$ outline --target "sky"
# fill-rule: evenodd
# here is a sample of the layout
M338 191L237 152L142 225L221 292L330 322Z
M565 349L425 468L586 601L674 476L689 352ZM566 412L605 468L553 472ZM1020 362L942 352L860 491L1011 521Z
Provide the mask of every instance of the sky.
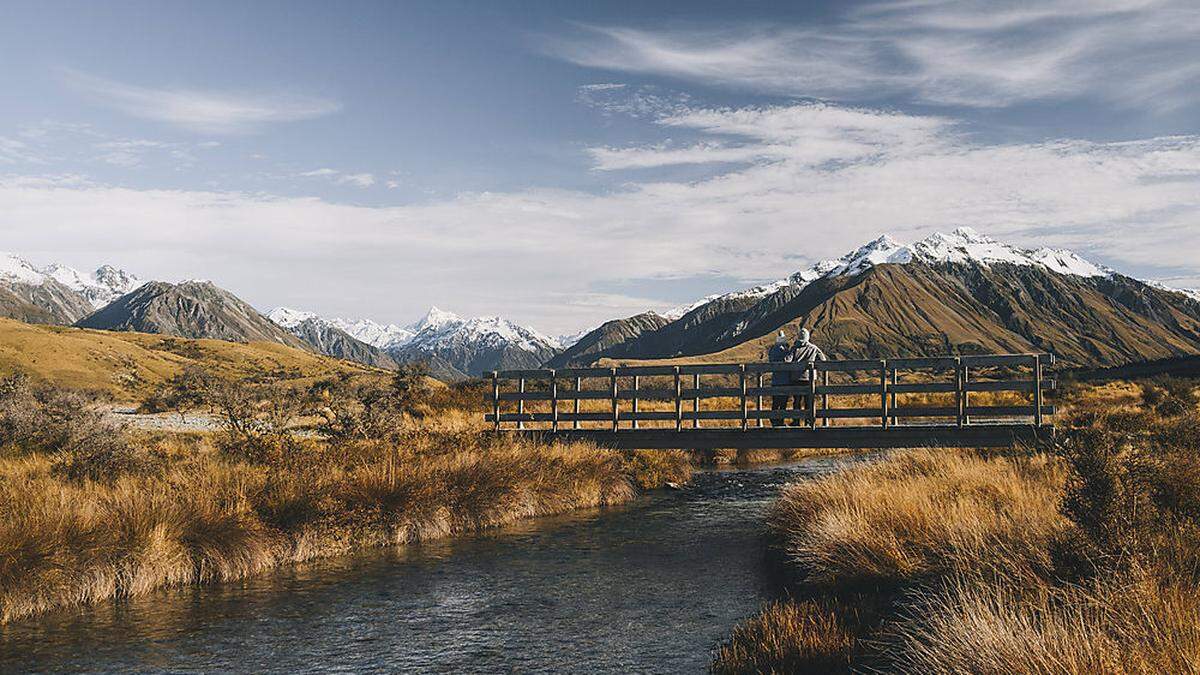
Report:
M551 334L571 333L603 322L784 276L886 234L906 242L963 225L1017 245L1064 247L1133 276L1200 288L1200 4L1192 0L894 1L872 2L460 2L0 2L0 246L42 265L56 260L87 270L108 262L148 279L210 279L264 310L281 305L344 317L409 324L433 305L465 315L501 315Z

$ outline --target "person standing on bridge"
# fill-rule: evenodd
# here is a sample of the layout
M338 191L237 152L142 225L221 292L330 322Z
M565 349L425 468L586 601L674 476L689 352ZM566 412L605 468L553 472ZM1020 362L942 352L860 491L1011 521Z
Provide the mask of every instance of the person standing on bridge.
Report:
M813 364L818 361L826 361L827 357L822 350L810 341L811 335L807 328L800 328L797 333L797 340L791 348L788 361L805 365L805 369L794 372L791 381L792 385L809 385L813 375ZM800 426L802 419L808 420L808 411L811 403L809 394L800 394L793 397L794 409L801 414L791 422L792 426Z
M780 331L777 336L775 343L768 351L768 361L772 363L785 363L791 361L793 350L784 332ZM776 370L771 373L771 386L776 387L791 386L793 372L786 370ZM789 395L772 395L771 411L784 411L788 409ZM787 420L774 418L770 421L772 426L786 426Z

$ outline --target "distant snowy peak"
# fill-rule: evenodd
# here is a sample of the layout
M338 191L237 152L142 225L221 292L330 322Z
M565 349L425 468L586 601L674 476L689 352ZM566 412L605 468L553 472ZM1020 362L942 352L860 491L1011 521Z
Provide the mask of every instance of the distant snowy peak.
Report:
M825 260L808 269L793 274L790 278L791 283L803 286L823 277L853 276L880 264L905 264L915 262L930 264L975 264L985 266L996 264L1008 264L1039 267L1061 274L1089 277L1110 276L1113 270L1089 261L1068 250L1047 248L1023 249L980 234L971 228L961 227L948 234L936 233L913 244L903 244L885 235L836 260Z
M415 326L417 332L409 344L420 347L435 349L457 344L476 343L494 346L508 346L530 352L561 349L558 341L531 328L521 326L501 317L489 316L464 319L455 314L433 307L422 321Z
M1187 289L1174 287L1156 280L1146 280L1144 283L1158 289L1183 295L1200 303L1200 289Z
M332 324L346 332L356 339L381 349L386 349L401 346L408 343L415 334L414 330L393 324L383 324L367 319L350 320L338 318L331 320Z
M36 267L24 259L12 253L0 253L0 280L20 284L38 286L50 278L79 293L95 308L103 307L116 298L139 287L143 282L134 275L109 265L104 265L88 275L66 265L54 263L42 268Z
M278 307L267 313L267 318L276 324L284 328L290 329L294 328L308 319L317 318L317 314L285 307Z

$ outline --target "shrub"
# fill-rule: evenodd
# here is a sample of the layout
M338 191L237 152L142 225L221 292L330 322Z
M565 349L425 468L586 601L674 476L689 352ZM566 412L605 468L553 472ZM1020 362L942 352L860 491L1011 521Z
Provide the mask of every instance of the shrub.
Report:
M53 387L34 385L25 375L15 375L0 380L0 453L18 454L32 452L70 452L92 445L102 445L122 436L120 429L106 420L104 414L90 407L91 401L79 393Z
M1190 380L1177 378L1160 378L1142 385L1142 400L1145 407L1162 416L1169 417L1195 411L1200 400L1195 387L1195 383Z

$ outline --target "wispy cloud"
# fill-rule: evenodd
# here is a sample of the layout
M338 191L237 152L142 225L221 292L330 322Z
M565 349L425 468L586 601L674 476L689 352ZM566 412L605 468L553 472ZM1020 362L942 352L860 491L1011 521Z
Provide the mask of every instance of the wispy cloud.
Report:
M551 332L568 332L619 314L657 307L632 298L600 297L618 280L718 275L742 279L776 278L886 232L908 240L964 224L1024 245L1065 245L1124 271L1144 276L1200 277L1194 251L1200 250L1200 136L1181 136L1101 143L1067 139L1038 143L985 143L963 134L951 119L831 105L801 104L787 106L689 110L658 119L664 128L698 135L688 161L713 163L714 174L701 180L670 180L661 173L601 194L549 189L464 194L452 199L395 207L370 207L252 193L128 189L110 186L33 182L17 177L0 180L0 235L11 249L45 250L68 240L83 250L108 251L118 230L123 249L145 252L137 267L148 275L213 277L266 305L306 299L294 296L318 269L325 289L345 313L406 317L433 300L473 313L506 313ZM667 145L628 145L620 159L628 166L666 166L681 160ZM313 168L314 179L356 175ZM730 148L744 154L745 162L727 163Z
M72 88L104 104L133 116L160 122L203 134L235 134L255 131L268 124L316 118L337 112L341 107L338 102L327 99L286 94L241 94L176 87L155 88L124 83L65 68L62 72L63 80Z
M326 178L340 185L350 185L362 188L372 187L377 181L373 174L365 172L353 173L324 167L317 169L298 173L296 176L310 178Z
M584 26L577 35L550 39L544 47L551 53L581 65L620 71L658 74L756 91L847 100L876 99L885 96L906 96L919 102L974 106L1002 106L1035 100L1089 97L1119 105L1165 111L1195 103L1200 94L1200 5L1191 0L1050 0L1040 3L1007 3L990 0L909 0L873 3L848 12L831 25L818 28L747 25L711 30L649 30L618 26Z

